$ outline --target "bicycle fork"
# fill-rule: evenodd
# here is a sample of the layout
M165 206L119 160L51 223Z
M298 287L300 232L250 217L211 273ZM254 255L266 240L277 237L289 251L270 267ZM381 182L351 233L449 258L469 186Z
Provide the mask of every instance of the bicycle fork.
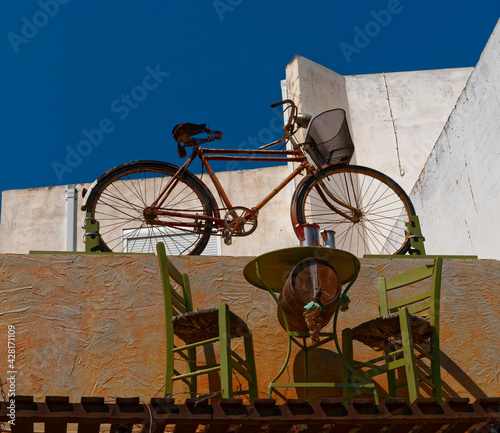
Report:
M323 201L328 207L330 209L334 212L345 218L353 223L357 223L361 220L362 212L357 208L355 208L348 204L343 202L336 197L325 184L318 174L315 169L311 174L317 179L318 183L314 186L316 190ZM332 201L342 207L346 208L352 212L352 216L335 207L331 202ZM327 199L331 199L331 201Z

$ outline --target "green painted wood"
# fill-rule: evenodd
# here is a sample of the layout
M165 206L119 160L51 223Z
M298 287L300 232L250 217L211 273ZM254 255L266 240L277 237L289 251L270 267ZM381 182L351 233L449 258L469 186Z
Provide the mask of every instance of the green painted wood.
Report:
M198 394L198 388L197 375L204 374L208 374L208 371L204 371L198 368L197 355L196 348L190 347L186 349L187 358L185 363L186 373L192 373L194 374L191 378L187 384L191 397L196 397Z
M354 366L354 361L353 346L351 337L350 332L350 328L346 328L342 330L342 351L345 361L343 364L343 381L346 383L352 383L353 381L351 372L347 365ZM350 392L348 388L343 388L343 402L346 403L349 401Z
M443 262L443 258L437 258L435 262L435 274L432 286L432 301L430 309L430 316L429 320L434 326L438 335L439 335L439 323L440 307L441 285L442 268Z
M427 354L418 346L421 355L427 355L430 360L431 374L426 381L430 381L434 396L440 403L442 399L439 356L439 316L441 277L443 257L436 257L431 265L421 266L402 273L389 279L380 276L378 281L380 314L383 316L395 311L399 312L402 349L375 358L364 362L358 362L354 360L352 339L348 329L342 333L343 347L343 352L349 355L348 361L352 363L365 378L372 378L382 374L387 374L389 396L397 398L397 390L402 384L396 384L395 375L395 370L404 366L406 381L411 403L420 397L419 384L419 379L425 378L424 374L419 378L415 352L416 346L413 341L409 313L420 314L428 319L435 326L435 331L430 340L431 351ZM388 292L415 284L415 291L419 289L420 283L431 277L431 289L428 290L428 281L426 285L427 289L423 292L392 302L388 302ZM352 382L352 376L346 374L344 378Z
M253 401L258 398L258 385L257 370L255 362L255 356L253 342L253 336L250 330L250 335L244 339L244 343L246 356L246 361L248 365L247 370L251 378L246 380L250 381L249 382L249 393L250 401Z
M431 291L426 291L410 297L406 298L402 300L396 301L392 303L389 303L389 311L391 311L395 309L399 309L405 306L413 304L427 300L431 297ZM423 308L423 309L428 308L428 305Z
M169 274L167 258L165 252L165 248L163 244L158 244L157 247L158 255L164 302L165 326L166 343L165 346L165 360L166 364L165 371L165 396L170 396L173 392L173 382L172 378L174 375L174 336L172 320L173 312Z
M420 396L417 373L416 370L416 361L413 346L413 342L411 329L409 312L407 308L403 307L399 312L402 342L403 344L405 372L410 402L414 402Z
M231 346L230 327L229 308L226 303L221 303L218 308L219 316L219 340L220 362L221 368L220 373L222 393L223 398L232 398L232 389Z
M386 290L393 290L425 279L433 275L433 265L426 265L420 267L409 270L401 273L391 278L387 279L387 285Z
M429 298L426 302L422 302L416 305L410 306L408 308L410 312L410 313L419 314L423 317L427 318L429 320L430 313L428 314L427 315L426 310L430 310L430 309L432 302L432 298Z
M417 259L434 259L440 257L444 259L478 259L478 255L384 255L370 254L366 254L362 257L367 258L372 258L395 259L410 259L414 260Z
M438 399L439 402L442 402L442 391L440 371L440 356L439 335L436 330L431 337L432 347L431 373L431 379L434 386L433 391L433 396Z
M387 281L385 278L381 277L378 279L379 301L379 312L381 316L385 316L389 314L389 309L387 293Z
M87 211L85 221L85 252L95 252L100 250L101 242L99 231L99 222L93 219L90 212Z
M164 243L157 243L157 253L163 289L165 308L166 355L165 389L165 396L173 394L173 381L182 380L187 386L187 393L189 397L194 398L199 396L197 379L201 375L219 371L221 379L222 397L232 398L233 394L232 372L234 368L248 381L248 389L244 392L249 394L251 402L258 396L258 386L256 377L253 344L251 337L245 339L245 358L242 358L231 350L230 311L227 304L221 303L218 308L218 337L175 347L174 342L174 330L172 319L176 315L194 311L188 275L179 271L167 257ZM219 364L198 364L196 348L208 344L212 344L219 341ZM175 355L183 359L185 364L185 372L180 374L174 369ZM171 280L181 288L176 290L171 284Z
M409 217L409 222L405 224L407 225L411 246L410 250L410 254L415 255L426 255L424 244L425 239L422 234L418 216L417 215L413 215Z
M328 388L332 387L339 388L347 388L345 389L354 388L364 388L368 389L373 390L375 386L373 383L362 384L358 383L347 383L323 382L294 382L292 387L297 388L311 388L315 387L320 388ZM272 388L289 388L291 384L287 383L274 383Z
M389 395L397 395L397 386L396 375L396 371L392 369L388 369L387 371L387 375L388 389Z

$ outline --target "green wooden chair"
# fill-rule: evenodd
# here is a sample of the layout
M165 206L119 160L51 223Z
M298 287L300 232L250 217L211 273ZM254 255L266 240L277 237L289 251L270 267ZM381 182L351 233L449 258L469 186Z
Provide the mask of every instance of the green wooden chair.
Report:
M210 394L210 392L199 393L198 388L198 376L220 371L221 397L230 398L240 395L247 394L250 401L256 400L258 393L256 371L254 357L252 334L245 322L230 310L227 304L222 303L216 308L194 310L189 282L188 275L178 271L166 255L164 243L157 243L157 252L163 286L166 322L166 371L165 396L172 395L174 381L181 380L187 385L187 395L192 398ZM197 355L197 349L204 345L215 343L219 342L219 363L213 364L199 362ZM244 356L239 354L230 346L233 338L243 338ZM245 389L233 390L233 372L248 385ZM183 361L185 367L183 372L178 371L176 361ZM174 336L183 341L183 345L176 345Z
M423 266L406 271L388 279L381 277L378 282L380 304L379 308L381 317L364 323L352 329L344 329L342 333L343 353L347 362L361 375L367 379L383 374L387 375L389 397L397 397L398 387L407 386L410 403L420 397L420 389L425 386L440 403L442 401L440 371L439 330L440 289L441 282L442 258L437 257L432 265ZM368 361L360 362L354 360L353 349L353 339L385 354ZM356 377L349 369L344 368L344 380L348 382L356 381ZM350 401L355 394L347 389L344 393L344 401ZM404 374L396 380L396 369L402 372L404 367Z

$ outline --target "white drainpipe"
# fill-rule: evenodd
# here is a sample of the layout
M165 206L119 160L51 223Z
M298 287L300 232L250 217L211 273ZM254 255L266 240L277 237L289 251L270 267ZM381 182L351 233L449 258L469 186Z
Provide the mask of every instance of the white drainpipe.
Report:
M77 191L75 185L67 185L66 190L67 212L67 220L66 251L77 251L77 220L76 222L77 214Z

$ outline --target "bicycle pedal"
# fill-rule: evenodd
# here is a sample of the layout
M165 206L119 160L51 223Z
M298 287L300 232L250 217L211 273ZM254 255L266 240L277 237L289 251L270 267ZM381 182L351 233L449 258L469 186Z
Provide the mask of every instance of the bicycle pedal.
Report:
M232 244L232 237L229 233L228 231L225 231L222 236L224 240L225 245L229 245L228 246Z

